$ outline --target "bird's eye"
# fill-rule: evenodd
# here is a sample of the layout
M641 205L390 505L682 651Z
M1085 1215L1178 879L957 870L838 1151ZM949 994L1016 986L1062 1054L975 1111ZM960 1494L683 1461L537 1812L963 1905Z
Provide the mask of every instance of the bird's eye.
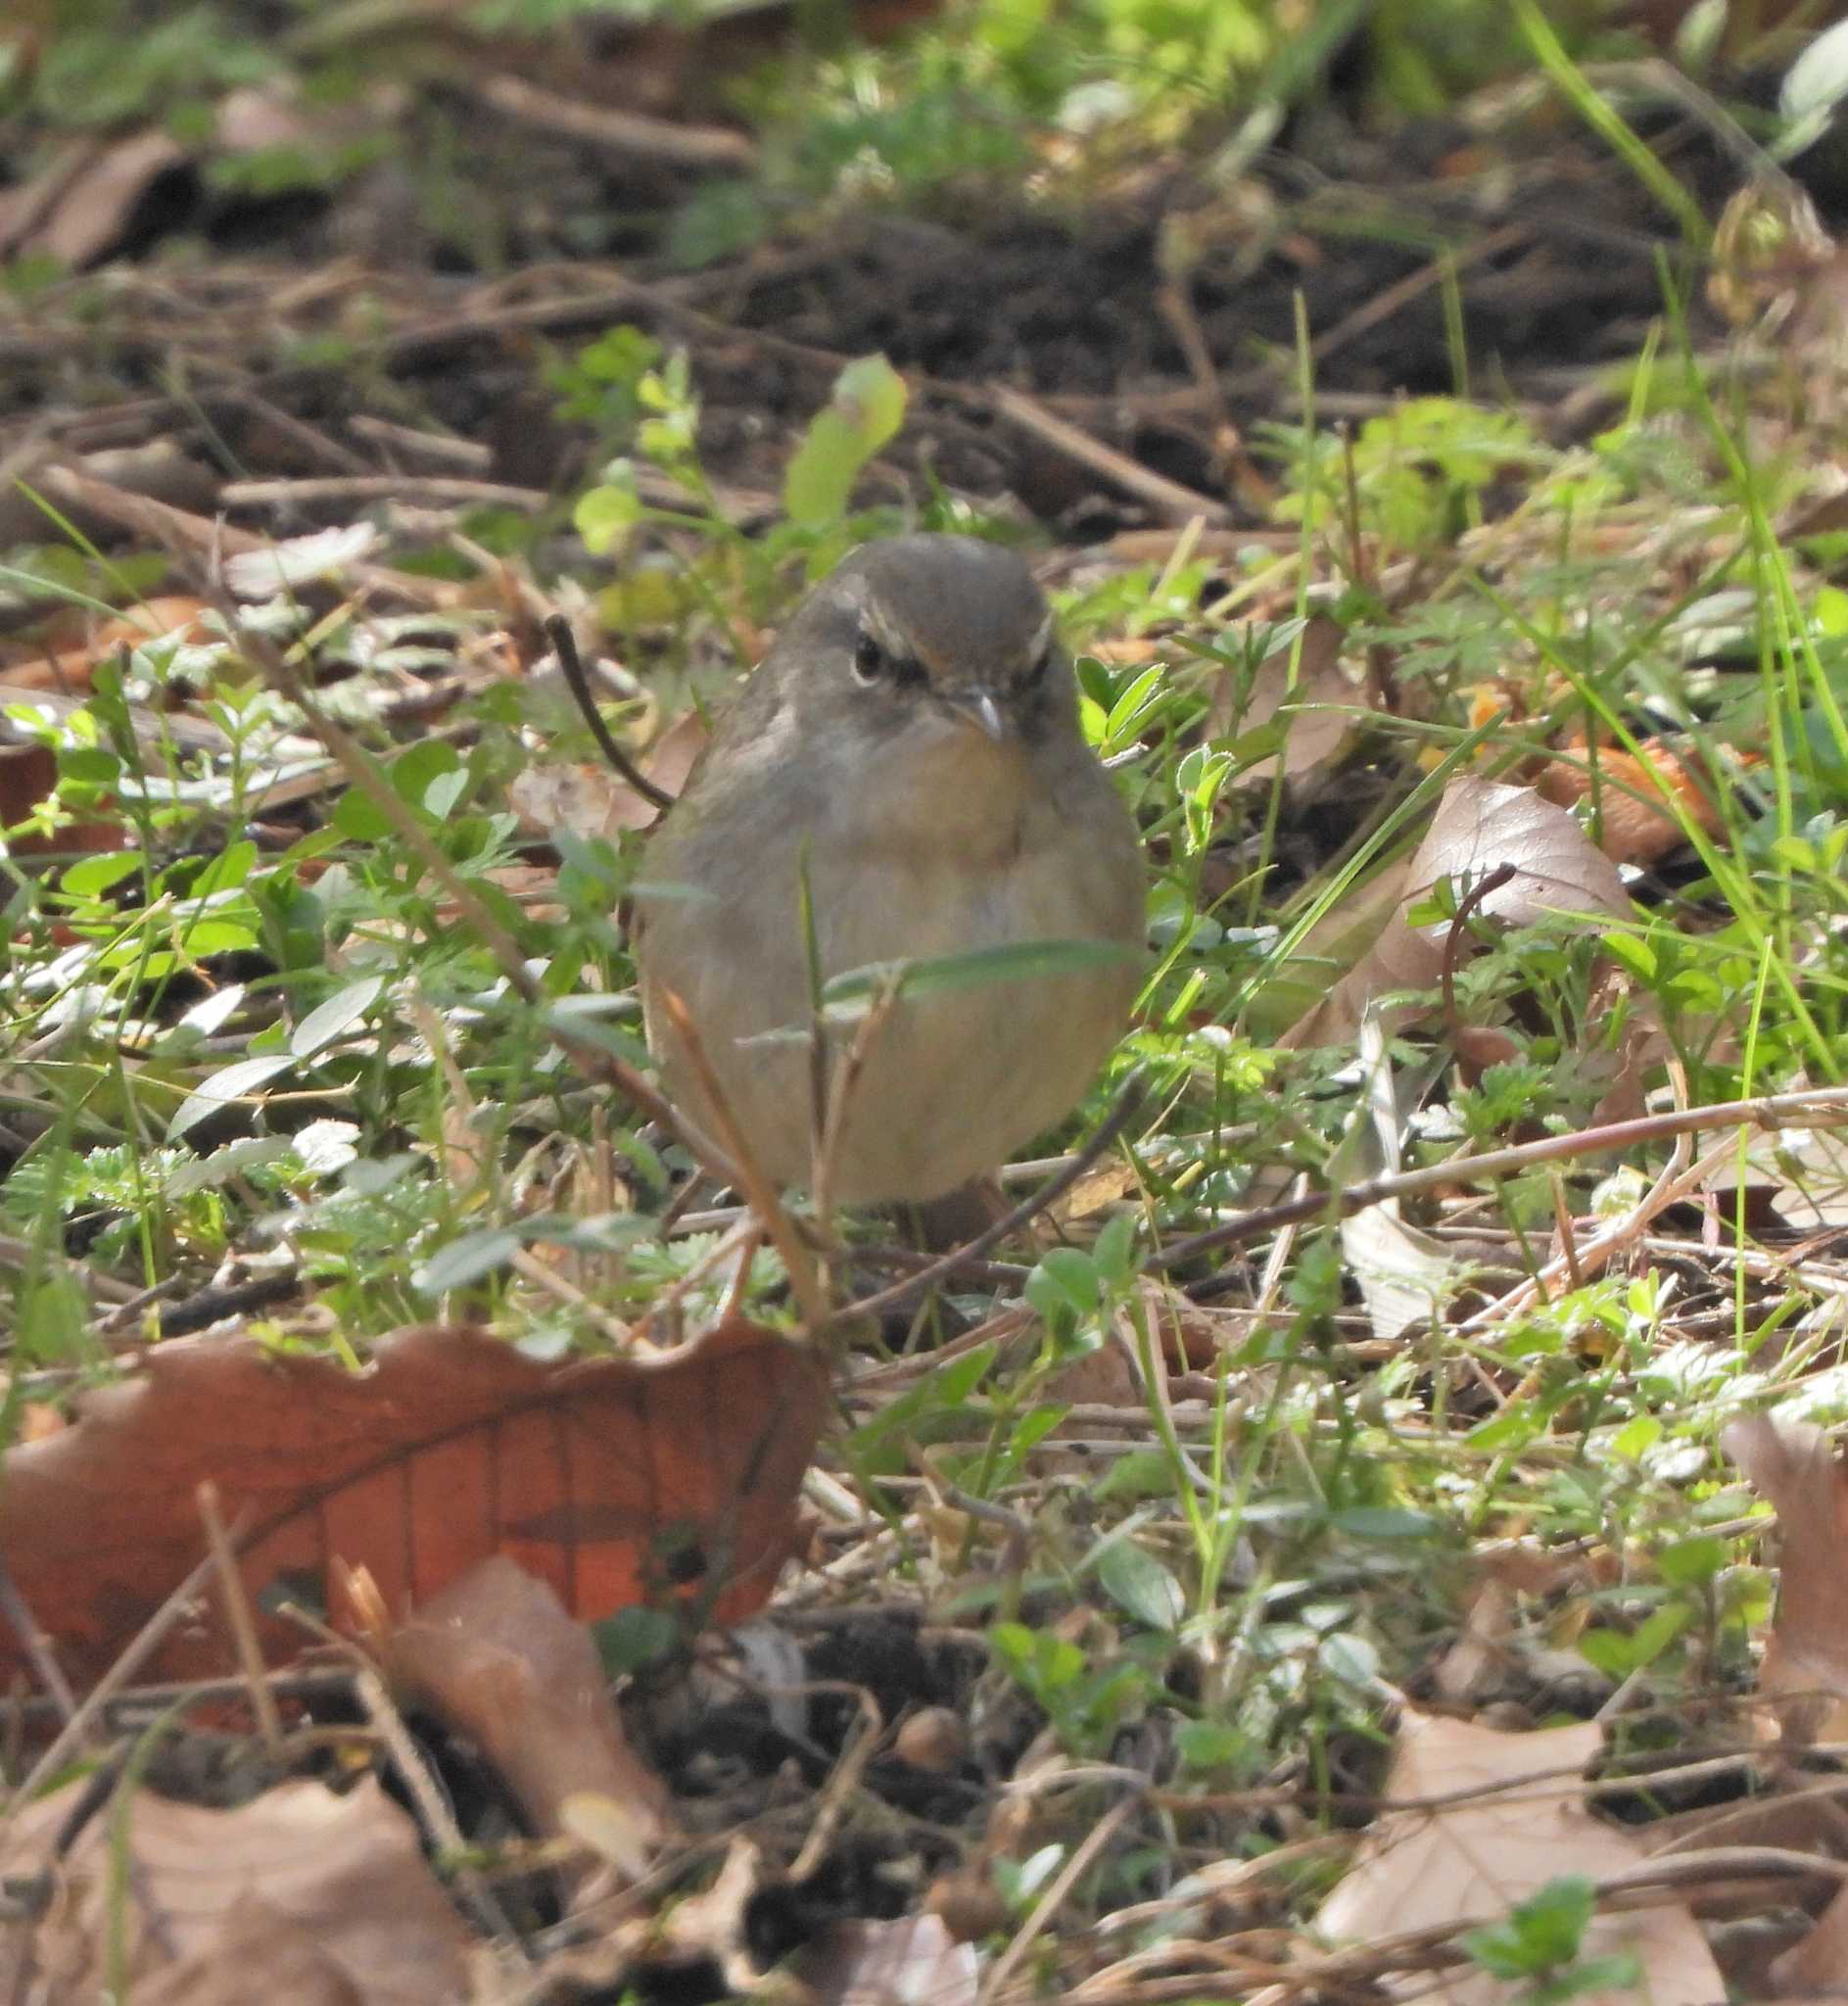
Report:
M887 668L887 657L877 640L869 634L862 634L857 643L854 654L852 668L855 680L863 684L872 684L878 681Z

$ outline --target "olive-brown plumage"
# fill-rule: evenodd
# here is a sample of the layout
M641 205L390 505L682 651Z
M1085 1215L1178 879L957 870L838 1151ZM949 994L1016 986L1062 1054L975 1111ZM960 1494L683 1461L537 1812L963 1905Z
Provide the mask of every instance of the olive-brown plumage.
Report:
M1120 944L1121 960L903 998L879 1031L849 1100L831 1180L844 1203L932 1199L988 1170L1071 1109L1124 1026L1143 939L1143 863L1132 820L1078 730L1075 689L1038 588L1018 556L972 538L920 534L861 548L810 595L742 691L651 843L636 885L636 946L648 1038L674 1095L712 1133L718 1125L660 1002L664 988L683 1001L732 1112L765 1170L783 1185L806 1185L811 1175L813 1089L808 1044L764 1036L808 1024L811 984L798 898L805 858L822 974L1033 940L1084 940Z

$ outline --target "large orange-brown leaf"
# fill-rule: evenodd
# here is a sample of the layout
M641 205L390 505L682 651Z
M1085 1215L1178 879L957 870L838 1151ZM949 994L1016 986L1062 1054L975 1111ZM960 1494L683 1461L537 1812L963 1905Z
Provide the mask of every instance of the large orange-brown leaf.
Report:
M429 1599L492 1553L503 1553L551 1587L572 1614L591 1620L668 1590L710 1599L721 1619L737 1619L763 1602L795 1541L795 1500L824 1413L826 1379L815 1358L738 1319L669 1361L594 1360L544 1366L479 1331L436 1326L401 1332L357 1374L325 1360L275 1355L252 1339L177 1341L159 1347L136 1377L88 1395L74 1427L8 1455L0 1503L0 1558L74 1678L94 1679L187 1574L204 1551L195 1494L202 1480L216 1483L228 1521L246 1525L240 1567L257 1602L264 1648L276 1660L301 1649L305 1633L267 1610L280 1595L323 1604L334 1561L365 1569L394 1616ZM198 1676L231 1664L215 1605L175 1628L156 1662L156 1676ZM21 1663L16 1640L2 1638L0 1676Z

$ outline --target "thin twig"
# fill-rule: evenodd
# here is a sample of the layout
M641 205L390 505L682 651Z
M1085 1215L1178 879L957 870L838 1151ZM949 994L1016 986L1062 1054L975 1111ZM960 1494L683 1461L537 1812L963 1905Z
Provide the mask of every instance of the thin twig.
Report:
M0 1611L63 1721L68 1724L77 1713L74 1696L51 1648L51 1640L36 1620L4 1561L0 1558Z
M816 1799L811 1827L786 1878L789 1885L800 1886L819 1868L883 1734L882 1714L873 1694L863 1686L850 1687L856 1700L861 1732L845 1748Z
M677 797L659 787L641 771L609 731L594 701L569 621L555 612L545 619L544 630L556 654L561 671L587 724L603 754L617 772L638 792L662 811L672 807Z
M235 1543L225 1523L216 1485L209 1479L197 1485L196 1502L218 1578L222 1608L245 1678L246 1691L267 1754L279 1765L282 1757L283 1733L279 1710L264 1678L266 1670L257 1634L247 1589L237 1561Z
M539 88L520 76L500 72L471 86L478 102L516 121L623 155L697 168L748 171L758 161L758 145L744 132L713 125L695 125L566 97Z
M89 1723L157 1649L190 1604L198 1597L214 1570L215 1560L208 1553L164 1601L97 1684L91 1688L65 1726L53 1740L8 1802L6 1817L30 1800L49 1778L58 1773L88 1730Z
M1469 1157L1457 1158L1334 1191L1323 1191L1249 1213L1157 1250L1142 1263L1145 1271L1164 1271L1207 1252L1257 1238L1286 1225L1343 1218L1394 1199L1472 1179L1516 1174L1541 1163L1606 1153L1705 1129L1784 1125L1788 1118L1848 1118L1848 1088L1822 1088L1652 1115ZM1197 1297L1208 1292L1223 1278L1213 1275L1192 1289Z
M1165 520L1184 524L1198 517L1212 525L1230 524L1233 513L1224 502L1158 473L1060 417L1034 399L1007 385L962 386L947 382L931 382L929 389L958 401L990 408L1006 421L1146 502Z
M470 1849L441 1787L420 1754L377 1668L358 1649L349 1647L354 1662L354 1693L371 1730L378 1738L410 1797L433 1842L451 1857L455 1886L489 1934L516 1946L521 1940L492 1887L469 1860Z
M600 1306L571 1280L549 1267L527 1249L518 1248L510 1255L510 1264L523 1278L586 1319L621 1350L632 1345L634 1333L628 1325Z
M1136 1796L1125 1796L1108 1810L1081 1841L1009 1945L992 1966L977 1995L979 2006L990 2006L1028 1949L1058 1910L1083 1873L1087 1871L1139 1802Z

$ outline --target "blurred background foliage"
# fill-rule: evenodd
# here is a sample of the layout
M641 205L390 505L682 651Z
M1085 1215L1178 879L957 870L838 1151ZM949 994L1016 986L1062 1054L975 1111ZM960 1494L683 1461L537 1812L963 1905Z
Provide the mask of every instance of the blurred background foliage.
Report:
M1276 138L1291 116L1332 95L1356 128L1382 133L1409 117L1429 118L1534 67L1521 10L1498 0L201 0L177 7L145 0L15 0L0 33L0 135L13 180L29 175L31 148L71 132L155 120L190 146L210 134L232 93L279 93L320 115L302 135L243 149L222 175L266 193L327 189L376 164L382 149L431 143L445 91L489 70L512 72L583 101L743 125L761 147L755 174L711 184L678 231L688 259L714 257L762 229L765 205L890 199L925 204L1008 184L1030 198L1077 199L1187 143L1231 174ZM1741 73L1774 45L1789 51L1830 9L1735 0L1552 0L1540 11L1570 59L1588 64L1668 52L1696 72L1723 56Z

